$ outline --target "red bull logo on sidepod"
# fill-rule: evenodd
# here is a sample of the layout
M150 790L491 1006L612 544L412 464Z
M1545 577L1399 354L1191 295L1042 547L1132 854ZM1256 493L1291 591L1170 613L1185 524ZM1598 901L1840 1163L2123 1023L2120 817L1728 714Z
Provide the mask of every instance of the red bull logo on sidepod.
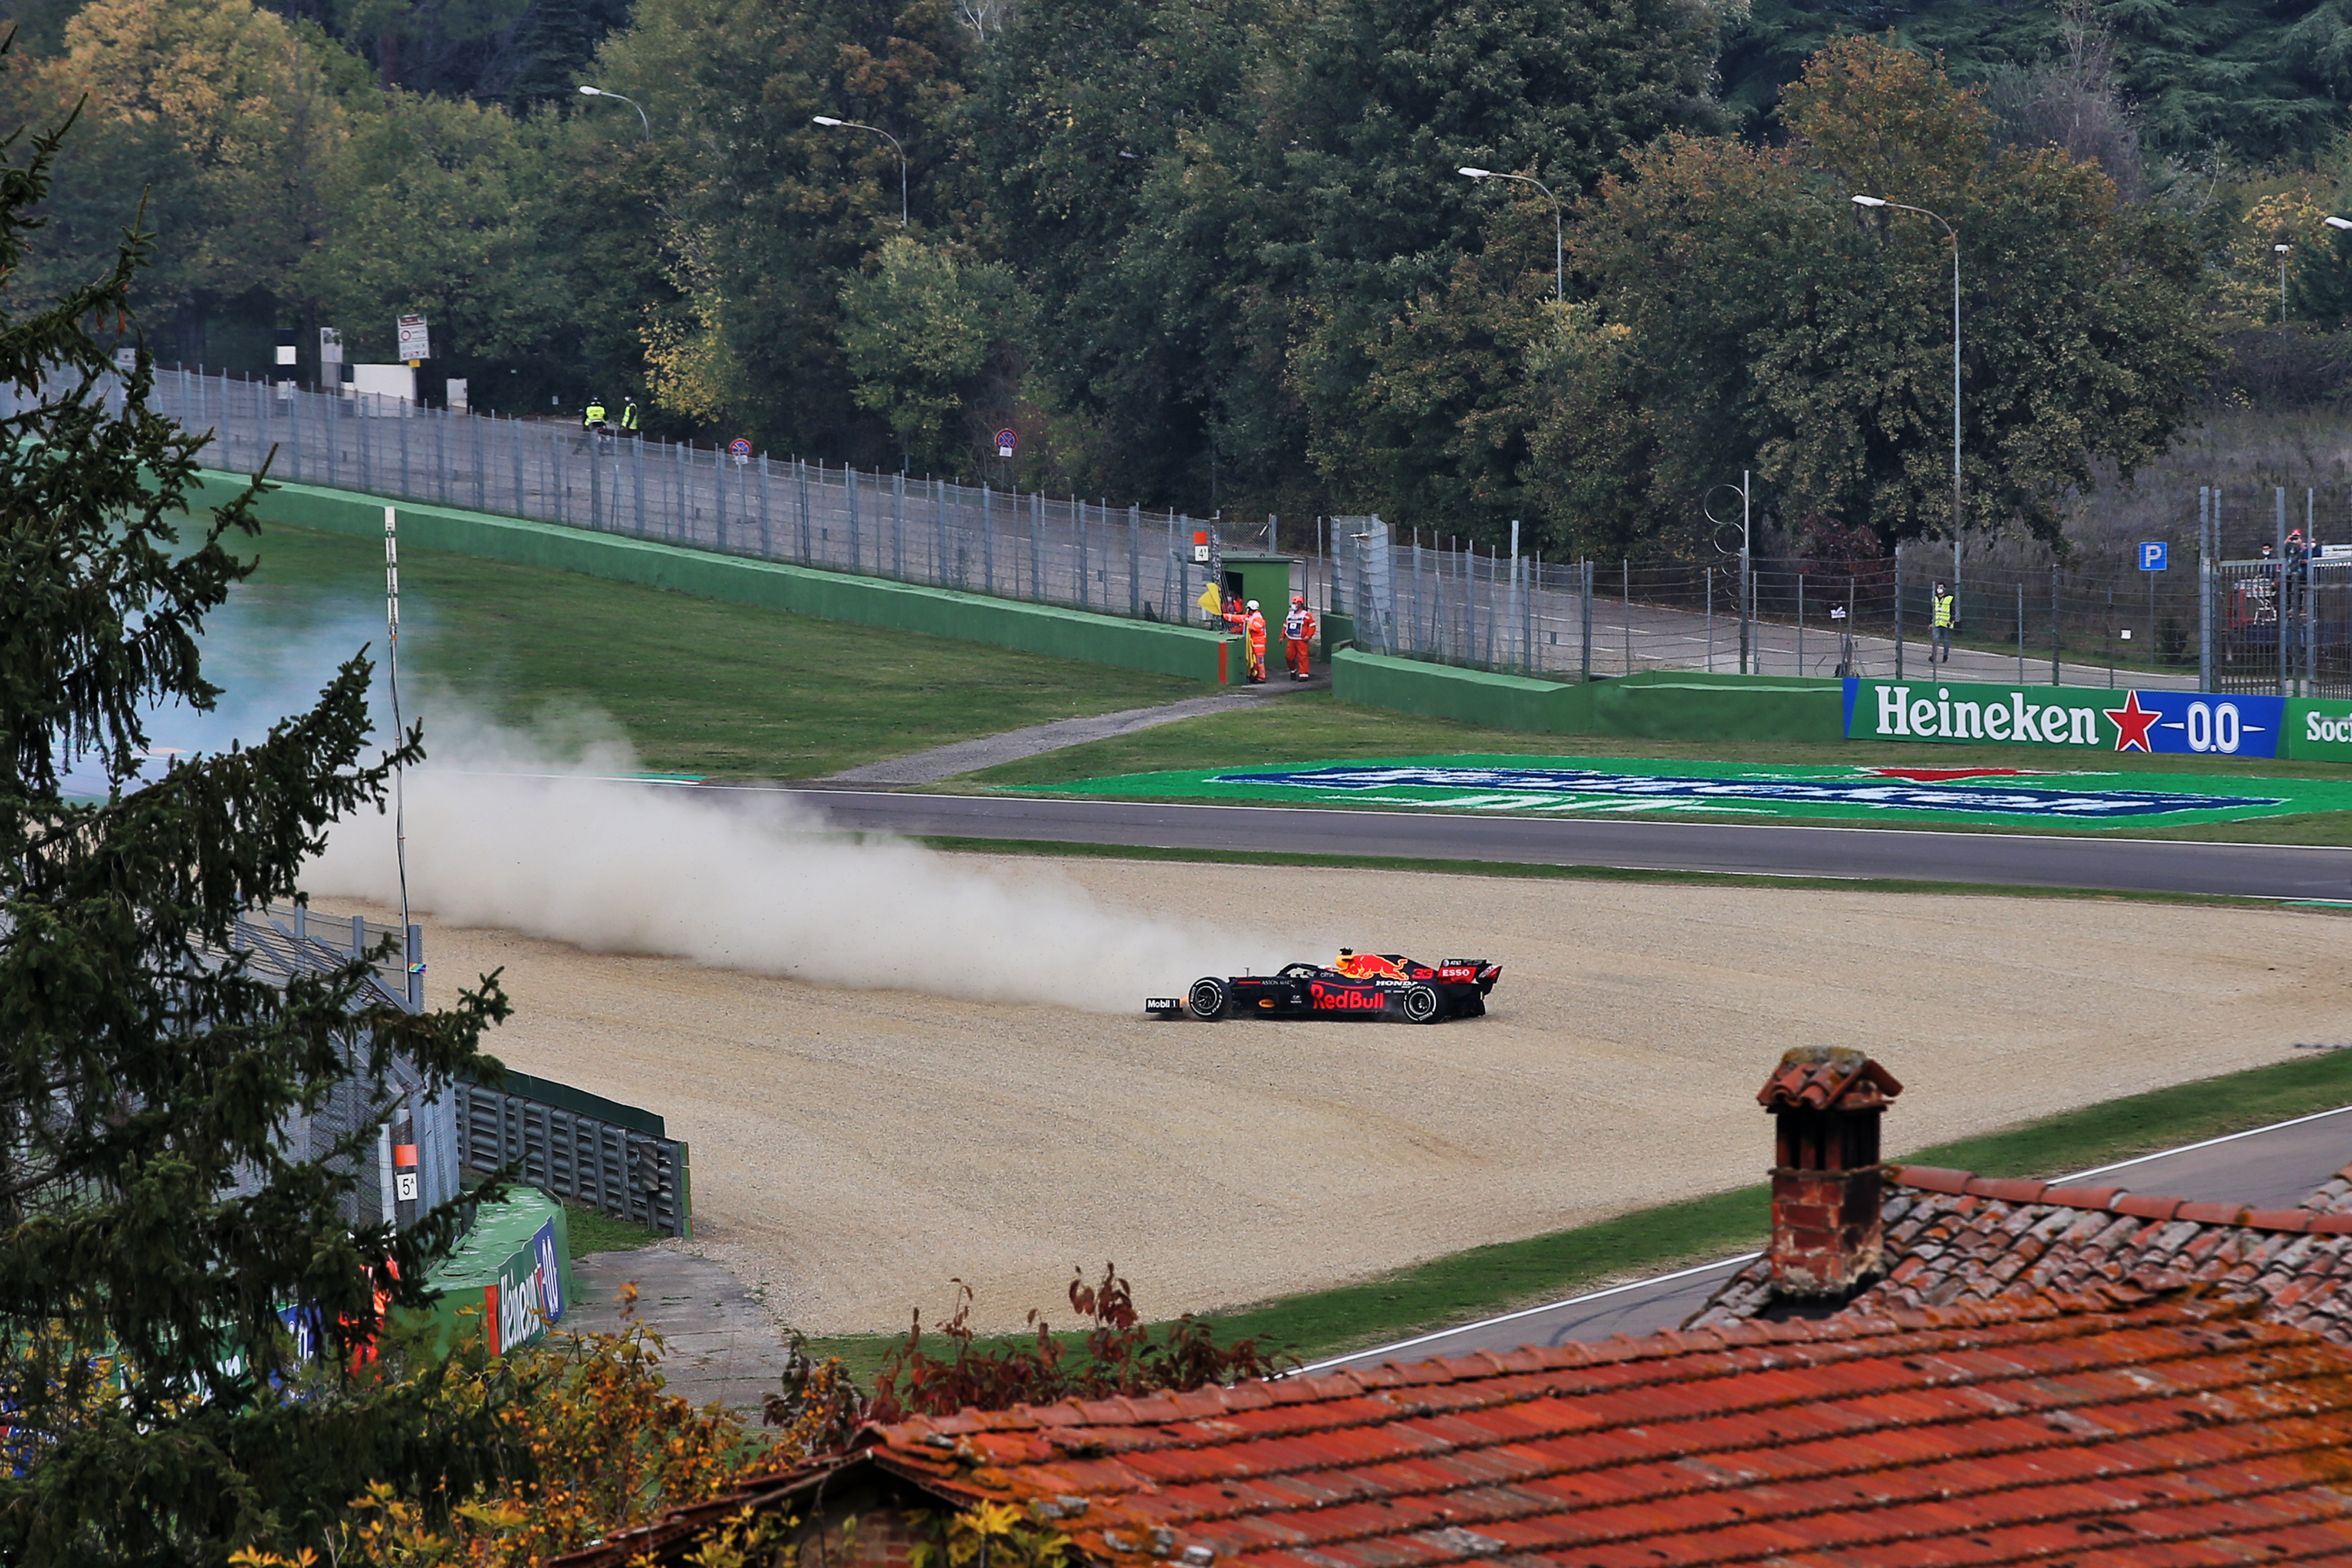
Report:
M1310 1005L1317 1011L1380 1011L1385 1007L1385 997L1380 991L1327 985L1318 981L1309 986Z

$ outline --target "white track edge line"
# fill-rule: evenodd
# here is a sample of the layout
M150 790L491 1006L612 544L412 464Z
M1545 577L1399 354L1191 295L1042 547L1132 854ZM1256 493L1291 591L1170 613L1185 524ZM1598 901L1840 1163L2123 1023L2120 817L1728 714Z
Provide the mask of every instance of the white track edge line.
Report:
M1601 1300L1623 1292L1668 1283L1714 1269L1748 1262L1764 1255L1754 1251L1469 1323L1302 1366L1295 1375L1321 1371L1528 1317ZM2053 1179L2049 1185L2073 1183L2110 1172L2352 1112L2352 1106L2345 1106L2138 1156Z

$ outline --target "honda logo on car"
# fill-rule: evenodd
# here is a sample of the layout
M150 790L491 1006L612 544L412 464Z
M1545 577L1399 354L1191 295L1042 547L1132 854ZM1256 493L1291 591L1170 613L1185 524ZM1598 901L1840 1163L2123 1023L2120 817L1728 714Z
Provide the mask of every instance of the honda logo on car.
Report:
M2285 701L2278 697L2130 689L2115 695L2063 688L2007 688L1979 684L1920 684L1851 679L1846 682L1846 733L1853 738L2026 743L2124 752L2276 756L2284 725Z

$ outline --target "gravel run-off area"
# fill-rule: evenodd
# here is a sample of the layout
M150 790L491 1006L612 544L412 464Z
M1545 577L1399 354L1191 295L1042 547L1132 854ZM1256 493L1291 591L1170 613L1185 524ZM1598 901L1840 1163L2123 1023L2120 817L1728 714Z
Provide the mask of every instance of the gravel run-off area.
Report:
M951 1305L951 1278L971 1283L982 1327L1016 1327L1027 1308L1060 1309L1071 1272L1115 1259L1150 1316L1216 1309L1378 1275L1418 1259L1760 1180L1769 1161L1769 1122L1753 1096L1779 1054L1797 1043L1863 1047L1906 1085L1887 1122L1889 1154L2089 1102L2284 1058L2300 1044L2351 1039L2340 921L2322 912L2072 900L1505 879L1436 874L970 857L1003 879L1074 880L1106 902L1281 931L1296 923L1301 951L1267 951L1264 967L1328 955L1303 933L1347 931L1363 950L1495 959L1506 968L1488 1017L1425 1028L1357 1022L1196 1024L816 985L651 957L593 953L508 931L425 925L433 1001L500 965L517 1012L490 1046L511 1067L659 1111L691 1147L698 1250L730 1266L782 1322L815 1334L902 1329L915 1305L933 1322Z

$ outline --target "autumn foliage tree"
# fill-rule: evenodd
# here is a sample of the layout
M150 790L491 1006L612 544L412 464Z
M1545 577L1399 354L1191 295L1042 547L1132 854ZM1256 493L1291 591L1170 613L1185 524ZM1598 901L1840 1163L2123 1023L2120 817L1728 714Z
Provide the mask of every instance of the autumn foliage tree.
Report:
M1594 547L1622 548L1725 477L1755 468L1781 514L1868 526L1885 541L2011 527L2054 539L2063 496L2160 453L2185 418L2213 345L2200 298L2200 254L2186 226L2160 210L2121 205L2105 174L2057 151L1996 150L1988 113L1934 64L1890 41L1851 37L1822 49L1783 97L1787 146L1669 136L1601 186L1574 226L1571 261L1607 321L1625 330L1619 395L1640 411L1641 440L1630 449L1617 432L1556 426L1538 439L1552 461L1570 469L1620 467L1635 448L1648 460L1611 492L1616 509L1562 519L1564 531ZM1964 515L1952 515L1951 250L1941 225L1910 212L1853 205L1856 194L1932 210L1957 229L1962 282Z

